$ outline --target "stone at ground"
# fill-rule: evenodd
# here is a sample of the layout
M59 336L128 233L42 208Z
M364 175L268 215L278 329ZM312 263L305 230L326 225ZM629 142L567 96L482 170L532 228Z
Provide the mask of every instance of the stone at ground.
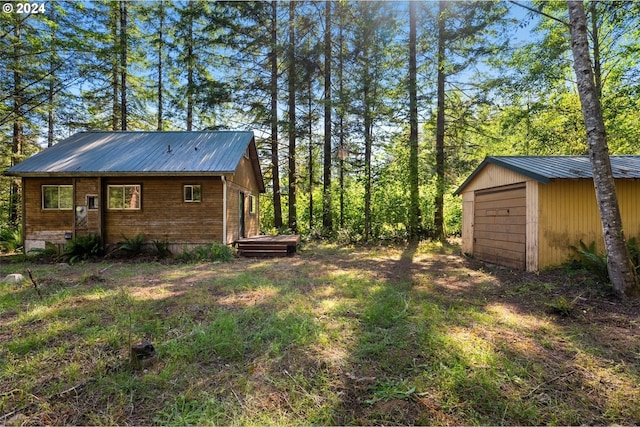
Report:
M18 284L22 283L25 279L23 275L19 273L12 273L14 274L9 274L3 278L2 283L13 284Z

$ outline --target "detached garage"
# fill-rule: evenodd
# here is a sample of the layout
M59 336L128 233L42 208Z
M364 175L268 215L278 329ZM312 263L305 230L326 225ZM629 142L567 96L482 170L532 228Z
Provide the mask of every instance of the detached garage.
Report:
M521 270L534 271L567 261L572 254L571 246L578 246L580 239L588 244L595 241L599 251L605 249L601 223L593 184L590 159L586 156L497 156L486 158L454 193L462 196L463 210L462 251L480 260ZM611 160L626 238L640 235L640 156L612 156Z

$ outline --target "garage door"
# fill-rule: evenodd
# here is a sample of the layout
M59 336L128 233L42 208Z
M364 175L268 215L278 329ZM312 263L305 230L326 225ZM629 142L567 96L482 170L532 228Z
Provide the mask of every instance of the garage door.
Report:
M525 270L526 256L526 198L525 183L485 190L475 191L473 254L475 258L492 263L518 269Z

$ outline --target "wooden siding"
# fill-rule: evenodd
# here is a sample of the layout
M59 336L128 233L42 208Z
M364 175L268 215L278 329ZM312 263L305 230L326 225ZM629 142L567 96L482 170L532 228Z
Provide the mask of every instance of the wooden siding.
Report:
M74 235L101 234L101 214L102 200L100 186L100 178L73 178L74 188L74 200L75 206L83 207L86 211L86 221L79 221L79 218L76 218L74 231ZM98 209L88 209L87 204L87 195L98 196Z
M45 248L45 242L49 242L60 245L65 244L65 233L72 233L74 229L74 220L75 222L74 210L46 210L42 209L42 185L72 185L74 181L70 178L23 178L23 220L25 252L35 248Z
M253 166L250 160L243 156L239 163L238 167L233 175L229 177L229 181L234 183L239 186L243 188L248 192L255 194L259 193L259 188L257 184L257 178L253 170Z
M580 239L587 244L595 241L598 252L604 250L604 241L602 233L602 226L592 179L554 180L546 185L540 185L540 197L539 268L562 264L573 256L573 252L568 246L578 246ZM627 238L633 237L640 238L640 180L616 180L616 189L619 202L624 230Z
M487 164L482 170L473 180L466 185L463 193L472 192L479 190L518 183L524 182L530 180L530 178L518 173L493 164Z
M475 196L474 209L474 236L473 253L476 258L486 261L514 268L525 269L526 257L526 192L525 185L519 184L515 186L501 187L487 191L477 191Z
M222 197L222 180L218 177L166 177L148 178L137 177L123 178L103 178L103 187L105 188L104 213L105 242L110 244L122 241L124 236L129 237L142 233L147 241L156 240L167 240L173 244L204 244L222 240L223 214ZM107 210L106 187L115 184L141 185L141 210ZM197 203L184 202L183 186L188 184L201 185L202 202Z
M245 195L244 205L245 233L245 237L250 237L259 235L260 231L259 224L259 214L260 210L259 201L259 189L251 161L244 156L240 162L235 174L228 178L227 187L227 243L232 243L240 238L239 207L239 196L241 192ZM255 196L255 213L250 213L250 207L249 196Z

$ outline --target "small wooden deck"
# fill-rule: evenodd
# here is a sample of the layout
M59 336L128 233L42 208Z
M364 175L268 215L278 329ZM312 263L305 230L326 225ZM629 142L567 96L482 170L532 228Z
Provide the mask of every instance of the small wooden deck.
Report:
M279 235L275 236L267 235L263 235L246 238L241 238L235 242L239 255L247 257L285 257L295 254L300 241L300 235Z

